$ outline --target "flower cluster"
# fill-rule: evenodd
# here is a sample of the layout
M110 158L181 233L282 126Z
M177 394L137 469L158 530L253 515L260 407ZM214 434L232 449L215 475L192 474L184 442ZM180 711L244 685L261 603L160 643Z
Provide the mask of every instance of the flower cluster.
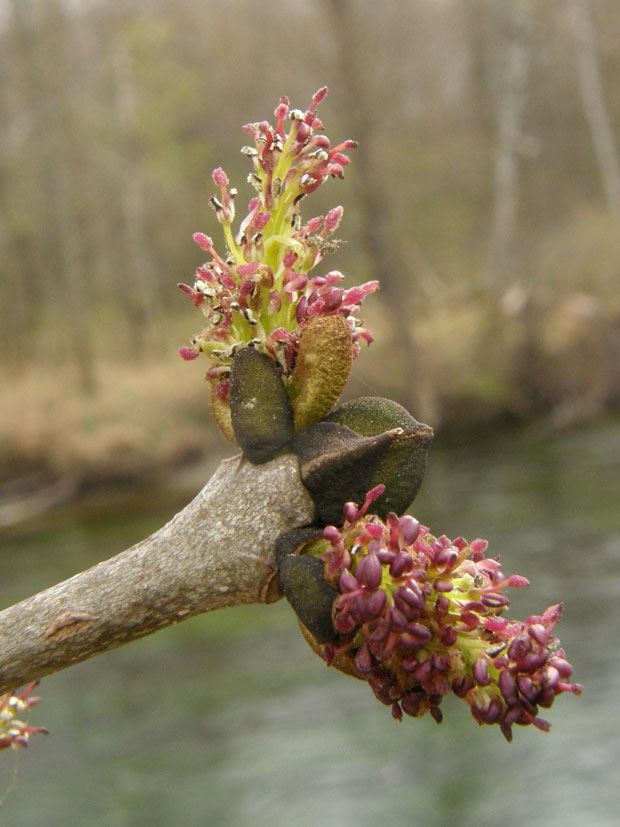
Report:
M533 725L546 732L550 724L538 717L538 707L549 708L557 694L566 691L581 694L581 685L568 683L572 669L552 632L561 614L561 604L550 607L540 616L532 616L522 623L501 617L509 602L504 588L528 586L528 580L518 575L503 576L498 560L486 556L487 541L435 537L412 517L389 514L384 523L377 516L365 516L369 504L384 491L382 485L370 491L361 510L354 503L346 503L344 527L326 526L322 540L308 550L324 559L326 580L339 592L334 609L334 626L340 637L321 651L327 662L368 681L378 699L391 707L393 716L400 721L403 712L416 718L429 711L438 723L442 720L441 699L450 691L467 701L478 724L498 724L507 740L512 740L511 725Z
M343 207L337 207L302 224L300 202L329 176L341 178L349 159L344 150L357 146L351 139L332 147L315 110L327 93L326 86L316 93L306 111L290 109L287 97L282 97L275 110L275 127L264 121L244 126L255 144L241 149L251 160L254 168L247 179L257 192L249 203L248 213L233 236L236 189L230 188L227 174L219 167L211 175L220 195L209 200L224 231L227 251L223 256L217 252L210 237L197 232L193 239L211 258L197 269L193 285L179 285L206 317L206 328L178 352L189 361L204 352L211 363L207 376L218 399L228 400L230 364L236 351L250 344L274 359L287 386L293 371L304 324L312 318L336 314L346 319L352 338L352 356L357 355L361 341L371 342L372 336L355 315L364 297L378 288L376 280L344 290L338 283L345 277L336 270L317 277L308 274L340 242L332 237L342 219Z
M37 697L29 697L31 693L39 683L35 681L18 695L11 693L0 696L0 749L21 747L27 747L30 735L34 733L48 733L45 728L27 725L17 717L41 700Z

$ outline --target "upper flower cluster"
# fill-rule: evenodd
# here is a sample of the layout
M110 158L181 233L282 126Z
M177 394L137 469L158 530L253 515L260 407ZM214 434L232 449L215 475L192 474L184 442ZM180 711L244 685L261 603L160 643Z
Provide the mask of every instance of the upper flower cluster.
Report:
M343 528L325 527L322 541L311 548L311 553L323 555L326 579L339 593L334 606L334 623L339 639L322 650L327 662L368 681L379 700L392 706L392 715L400 721L403 712L418 718L427 711L440 723L442 716L439 703L450 690L468 703L478 724L498 724L507 740L512 740L511 726L532 724L546 732L550 724L538 717L538 707L549 708L557 694L568 691L579 694L582 686L569 683L572 669L552 632L561 615L561 604L550 607L540 616L530 616L525 622L511 621L500 616L510 603L503 589L530 585L526 579L518 575L503 576L498 560L486 556L487 541L479 539L469 543L463 538L434 537L412 517L389 514L385 522L374 516L364 517L369 504L384 491L381 485L369 493L363 508L347 503Z
M47 730L41 727L29 726L17 717L26 711L41 699L30 695L39 682L34 682L25 689L18 695L11 693L0 696L0 749L11 747L15 748L19 746L27 747L30 734L36 733L47 733Z
M332 237L342 219L343 207L337 207L302 224L300 202L329 176L341 178L350 158L343 152L357 145L351 139L332 147L315 110L328 91L325 86L314 95L306 112L290 108L287 97L282 97L275 110L275 127L264 121L244 126L255 144L241 149L251 159L253 167L248 180L257 192L249 203L248 213L233 236L236 190L229 187L229 178L220 167L211 174L220 194L210 200L224 233L227 251L223 256L216 251L212 239L200 232L193 239L211 258L197 269L193 286L179 285L206 316L206 328L192 340L192 346L179 349L182 357L190 360L205 352L212 364L207 373L217 397L224 402L228 399L230 365L235 352L249 344L273 358L288 389L305 323L316 317L338 315L346 319L351 335L352 357L358 353L361 339L369 343L373 337L355 316L364 297L378 288L376 280L347 290L338 285L344 276L336 270L321 276L308 275L327 253L337 248L338 240Z

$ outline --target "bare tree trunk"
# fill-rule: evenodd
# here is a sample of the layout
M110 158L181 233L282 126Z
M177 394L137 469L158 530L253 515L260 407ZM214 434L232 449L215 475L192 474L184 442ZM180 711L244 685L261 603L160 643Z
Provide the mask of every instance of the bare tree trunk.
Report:
M573 24L575 39L577 67L582 102L600 172L601 180L608 207L615 223L620 230L620 166L611 119L605 102L600 65L597 48L595 28L592 19L589 0L572 0Z
M312 499L300 480L297 457L290 453L258 467L238 456L224 461L196 498L159 531L124 552L32 597L0 612L0 694L197 614L239 604L273 602L281 595L271 582L275 573L274 543L281 532L313 522L314 512Z
M489 252L489 275L491 287L497 292L516 277L518 270L517 242L519 199L519 143L523 130L523 119L531 54L530 38L532 25L532 17L528 0L512 0L500 6L498 12L505 18L502 22L505 36L497 46L497 53L491 69L496 86L496 145L494 169L494 199Z
M142 172L137 156L138 152L136 145L137 92L131 74L130 60L125 45L116 41L112 57L112 62L114 70L116 118L120 136L120 150L117 173L121 196L123 247L125 255L124 270L131 289L126 291L124 300L129 309L136 349L141 350L149 331L157 330L157 338L160 343L165 333L165 326L161 324L162 304L154 274L154 263L150 255L146 227L146 202Z
M62 293L68 312L65 318L65 328L74 362L78 373L78 383L81 390L86 393L91 393L95 389L96 381L94 349L90 337L90 306L86 274L86 269L83 264L83 243L74 212L75 201L70 192L69 172L65 162L55 166L52 173L52 183L56 205L56 215L61 272L57 281L62 286Z
M409 325L402 323L403 309L409 305L415 282L413 273L409 273L395 236L393 209L390 205L388 184L381 177L381 171L373 154L373 127L379 109L369 97L365 76L368 70L368 55L355 40L355 33L364 31L363 24L355 19L360 6L350 0L327 0L327 9L332 21L332 33L338 44L348 44L346 49L339 46L336 50L338 64L337 71L346 99L354 103L349 116L355 139L360 141L354 157L358 172L355 179L359 193L358 202L361 215L361 241L372 271L372 278L379 279L386 303L394 314L395 339L392 343L393 352L398 354L401 367L394 371L395 375L406 375L412 378L415 371L415 339ZM398 400L406 407L416 410L418 406L416 381L409 381L406 390L401 388Z

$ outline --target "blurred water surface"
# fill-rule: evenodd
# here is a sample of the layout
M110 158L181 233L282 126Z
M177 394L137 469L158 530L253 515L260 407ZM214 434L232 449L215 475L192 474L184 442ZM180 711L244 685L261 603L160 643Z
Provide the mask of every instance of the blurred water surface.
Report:
M513 744L507 744L496 727L477 727L463 701L446 699L442 726L427 718L395 723L366 686L328 669L306 648L288 605L231 609L197 618L43 680L40 690L43 700L29 718L50 728L51 736L34 738L28 752L0 756L2 814L9 825L245 825L374 825L379 822L420 825L599 825L616 824L620 759L620 724L617 712L620 671L615 646L620 622L620 473L620 423L614 422L546 439L501 437L488 444L432 451L427 480L412 512L438 532L487 537L507 573L518 572L532 580L530 589L512 591L512 616L522 618L562 599L565 613L557 631L585 689L583 697L561 696L548 714L552 733L515 728ZM108 517L78 510L45 531L3 541L3 603L10 603L119 551L157 528L179 505L172 502Z

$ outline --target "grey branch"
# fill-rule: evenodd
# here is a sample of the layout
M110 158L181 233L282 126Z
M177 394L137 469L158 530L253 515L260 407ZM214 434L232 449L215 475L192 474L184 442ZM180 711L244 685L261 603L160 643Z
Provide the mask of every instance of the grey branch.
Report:
M131 548L75 576L0 612L0 693L15 689L26 683L200 613L224 607L250 603L266 603L278 597L269 587L275 572L274 544L280 532L312 522L314 511L312 499L300 481L297 458L287 454L258 467L239 457L225 460L201 492L165 526Z

